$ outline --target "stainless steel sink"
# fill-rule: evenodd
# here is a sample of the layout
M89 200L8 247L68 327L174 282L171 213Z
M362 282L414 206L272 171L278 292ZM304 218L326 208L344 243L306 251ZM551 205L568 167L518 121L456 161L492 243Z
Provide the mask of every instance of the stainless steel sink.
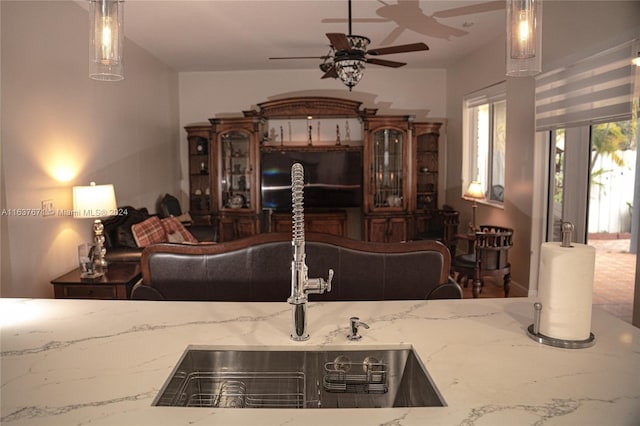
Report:
M186 349L152 405L161 406L247 408L352 408L417 407L446 406L445 402L413 348L409 347L380 348L360 350L327 349L315 350L234 350L191 346Z

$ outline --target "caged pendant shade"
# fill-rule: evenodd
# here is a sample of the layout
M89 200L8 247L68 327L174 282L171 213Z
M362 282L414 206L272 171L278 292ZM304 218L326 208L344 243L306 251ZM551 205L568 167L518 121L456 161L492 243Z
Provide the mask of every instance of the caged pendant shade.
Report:
M541 72L542 18L542 0L507 0L507 8L506 71L506 75L518 77L535 75Z
M363 77L365 68L363 59L344 59L335 62L336 71L340 80L351 90Z
M90 50L89 77L94 80L109 81L118 81L124 78L123 58L124 20L124 0L89 0L90 4L89 14L90 18Z

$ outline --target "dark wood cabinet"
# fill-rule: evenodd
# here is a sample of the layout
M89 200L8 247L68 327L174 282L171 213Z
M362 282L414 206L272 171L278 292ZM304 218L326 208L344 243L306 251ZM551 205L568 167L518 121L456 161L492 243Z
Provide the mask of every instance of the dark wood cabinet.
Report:
M210 125L186 126L189 147L190 211L196 222L219 223L219 241L227 241L255 234L264 229L275 231L290 231L291 215L272 215L270 223L260 223L266 216L262 214L261 196L260 161L262 151L349 149L362 149L362 202L361 206L363 239L376 242L404 241L418 238L427 232L439 204L438 194L443 174L440 163L440 130L442 122L416 123L411 115L377 115L377 109L361 108L361 102L325 97L299 97L258 103L258 110L243 111L243 117L209 119ZM309 214L305 223L307 231L347 236L346 219L323 214L312 220ZM353 140L348 134L357 127L358 136Z
M345 211L336 211L332 212L306 212L304 219L306 232L330 234L344 237L348 237L347 224L347 215ZM292 232L292 213L275 213L271 215L271 232Z
M79 267L51 281L54 288L54 297L60 299L64 298L77 299L129 299L131 294L131 289L141 278L140 262L112 262L101 277L93 278L81 278Z
M261 132L261 118L253 116L248 116L240 118L218 119L210 119L212 135L215 139L215 154L217 172L215 182L217 197L216 211L219 215L219 241L228 241L253 235L259 233L259 154L259 144Z
M414 197L415 209L419 211L426 211L438 209L439 161L439 135L440 123L416 123L414 130L414 149L413 156L415 159L415 166L413 169L415 186Z
M252 214L232 213L223 212L220 216L219 223L219 241L229 241L254 235L259 233L259 221L258 217Z
M408 216L394 215L381 215L379 216L367 216L365 219L365 240L375 242L381 242L385 243L406 241L408 239L409 225L409 220Z
M213 177L215 174L215 162L211 154L212 148L210 126L202 125L204 126L186 126L188 146L189 178L189 212L195 224L205 224L209 225L214 223L213 216L215 213L215 200L214 196L215 190Z
M410 201L413 195L412 191L409 155L411 144L410 131L412 122L409 116L369 116L364 121L365 130L364 151L364 195L363 206L365 221L365 240L376 242L391 242L404 241L408 239L410 229L408 217L410 213Z

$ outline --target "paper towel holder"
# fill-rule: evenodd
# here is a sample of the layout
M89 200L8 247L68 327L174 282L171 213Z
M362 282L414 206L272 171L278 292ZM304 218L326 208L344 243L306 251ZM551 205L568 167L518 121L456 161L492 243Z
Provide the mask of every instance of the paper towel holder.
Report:
M572 349L588 348L595 344L595 336L591 331L588 338L583 340L569 340L550 337L539 332L540 318L540 314L543 307L541 303L537 302L534 305L534 323L527 328L527 335L531 338L539 343L561 348ZM570 222L564 220L561 224L562 238L561 247L566 248L573 248L572 241L572 236L574 229L574 225Z
M572 236L574 229L574 225L570 222L564 220L561 224L561 228L562 238L561 247L569 248L573 247L572 242Z
M534 305L534 323L527 328L527 335L532 339L539 343L555 347L567 349L579 349L591 347L595 344L595 336L591 331L588 338L583 340L569 340L550 337L540 333L539 331L540 317L540 313L542 309L542 304L537 301Z

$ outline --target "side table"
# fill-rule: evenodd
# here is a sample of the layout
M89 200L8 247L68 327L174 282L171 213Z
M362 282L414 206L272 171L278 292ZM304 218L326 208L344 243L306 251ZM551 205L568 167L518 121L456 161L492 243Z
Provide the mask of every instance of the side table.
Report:
M51 281L54 287L54 294L55 298L71 298L75 299L79 298L94 299L129 299L131 294L131 289L141 278L141 272L139 262L115 262L110 264L103 276L95 278L81 278L79 267Z

